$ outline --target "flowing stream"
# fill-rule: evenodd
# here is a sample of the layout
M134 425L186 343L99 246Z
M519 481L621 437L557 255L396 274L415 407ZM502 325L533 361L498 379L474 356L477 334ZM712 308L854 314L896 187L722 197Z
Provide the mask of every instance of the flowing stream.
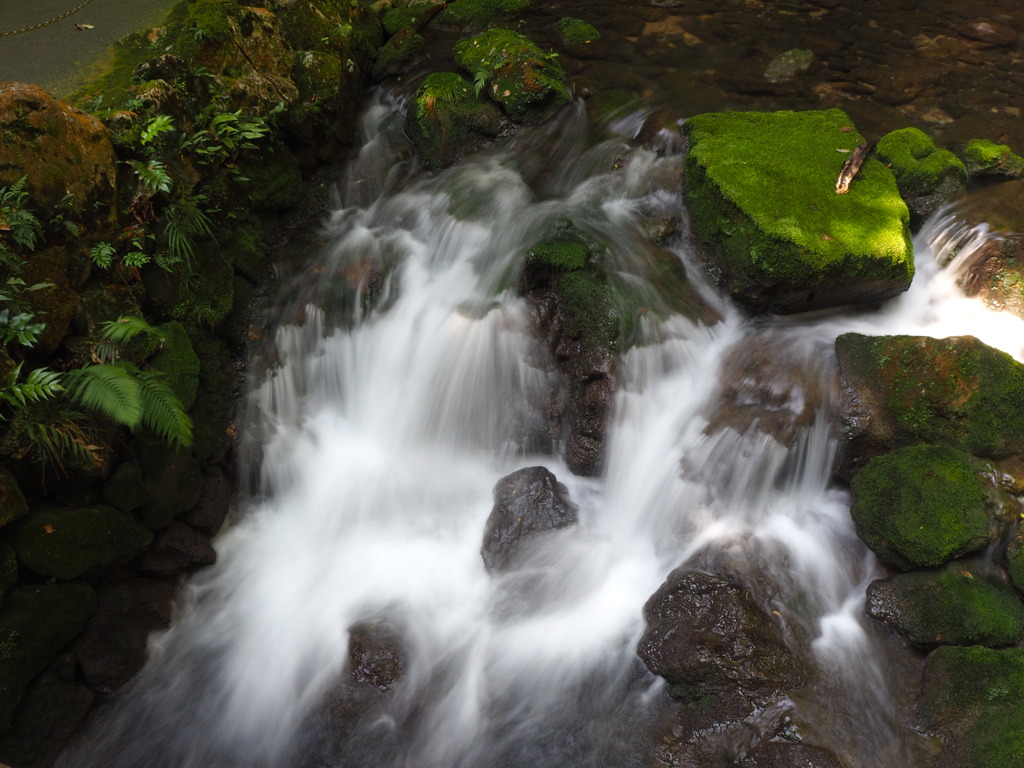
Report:
M898 654L861 614L864 588L877 573L875 560L854 534L847 493L833 485L834 337L841 332L972 335L1021 357L1021 325L960 297L944 260L955 251L961 261L988 236L949 217L935 217L917 238L918 275L909 293L881 307L784 318L747 318L714 292L679 237L669 246L708 309L692 317L672 312L650 265L657 248L643 235L648 222L682 216L680 146L639 147L633 139L645 115L589 126L581 105L441 174L425 175L393 159L402 142L399 108L378 98L364 115L365 146L348 169L322 233L323 247L283 283L275 321L251 366L255 374L244 423L251 492L217 542L219 563L190 580L174 627L153 641L153 660L60 763L69 766L178 768L318 766L453 768L651 765L651 743L669 698L635 655L644 603L674 567L694 558L724 558L759 572L780 614L804 636L822 672L818 686L793 705L818 739L857 768L920 764L897 678ZM602 477L576 478L562 465L548 405L562 386L514 280L523 254L560 217L607 243L616 284L650 299L618 368L618 391ZM490 576L479 551L496 481L513 470L545 465L565 484L580 511L580 524L543 540L520 570ZM347 666L349 629L361 623L398 640L397 681L359 686ZM724 398L735 405L742 418L721 418Z

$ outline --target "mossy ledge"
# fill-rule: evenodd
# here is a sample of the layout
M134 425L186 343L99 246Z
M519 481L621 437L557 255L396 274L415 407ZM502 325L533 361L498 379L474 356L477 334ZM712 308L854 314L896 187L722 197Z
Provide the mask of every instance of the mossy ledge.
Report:
M909 215L890 171L881 163L869 157L846 195L836 194L835 183L845 158L862 140L845 112L835 109L825 111L705 113L688 119L682 127L689 140L684 185L694 231L713 273L738 302L757 312L789 313L845 304L880 301L908 289L914 274L913 251L909 233Z

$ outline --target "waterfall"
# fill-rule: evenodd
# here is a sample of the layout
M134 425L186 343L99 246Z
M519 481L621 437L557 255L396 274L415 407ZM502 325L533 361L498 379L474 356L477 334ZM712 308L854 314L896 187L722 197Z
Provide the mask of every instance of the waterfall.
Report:
M878 310L838 311L786 318L747 318L715 294L682 241L669 246L717 322L656 310L642 316L635 343L622 356L604 474L595 478L574 477L563 465L547 404L562 385L514 283L522 253L561 217L608 243L614 279L660 300L643 223L665 216L683 217L679 147L642 149L631 140L638 116L611 123L595 141L581 107L437 175L419 174L393 152L402 142L396 107L380 100L365 115L366 144L346 172L320 237L326 244L286 281L265 343L257 349L244 424L251 491L218 541L219 563L188 581L177 621L152 642L152 660L59 764L69 767L414 766L424 768L648 765L650 735L667 697L636 656L644 603L674 567L698 557L719 557L761 572L778 607L805 637L824 672L822 687L794 705L856 766L912 765L910 737L891 684L885 645L862 615L864 587L877 574L875 561L854 534L846 492L832 486L833 339L841 332L975 335L1020 357L1020 322L994 316L956 294L953 278L938 267L945 254L975 247L987 234L961 228L949 212L935 217L917 238L918 276L909 293ZM479 553L495 481L514 470L536 464L551 469L579 507L580 523L546 539L519 571L489 575ZM400 678L356 691L347 668L350 628L362 623L398 640Z

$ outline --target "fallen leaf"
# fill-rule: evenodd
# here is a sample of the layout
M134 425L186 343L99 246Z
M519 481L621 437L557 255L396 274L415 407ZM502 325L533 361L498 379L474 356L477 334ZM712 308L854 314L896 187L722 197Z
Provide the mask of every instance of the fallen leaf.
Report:
M96 26L89 24L75 23L75 28L81 31L94 29Z
M849 132L853 130L853 126L845 126L839 128L839 131L844 132Z
M51 534L55 533L55 529L51 524L48 524L44 525L43 529L46 534Z

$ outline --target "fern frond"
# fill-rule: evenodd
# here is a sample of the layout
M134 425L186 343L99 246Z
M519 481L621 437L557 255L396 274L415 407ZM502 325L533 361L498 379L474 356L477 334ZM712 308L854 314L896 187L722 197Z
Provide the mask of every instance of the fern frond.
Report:
M139 382L136 378L139 369L129 363L119 362L115 363L90 365L67 373L68 392L72 399L122 425L134 430L142 423L143 409Z
M16 408L23 408L33 403L38 403L53 398L59 393L64 391L61 381L61 373L44 368L35 369L29 373L24 382L18 382L23 364L19 363L9 374L6 383L0 391L0 400Z
M142 423L163 439L174 445L189 446L192 442L192 422L173 390L155 375L147 371L140 371L135 375L140 387L142 407Z
M143 334L159 342L163 341L158 330L142 318L135 316L120 316L117 320L101 323L101 339L116 344L124 344Z

